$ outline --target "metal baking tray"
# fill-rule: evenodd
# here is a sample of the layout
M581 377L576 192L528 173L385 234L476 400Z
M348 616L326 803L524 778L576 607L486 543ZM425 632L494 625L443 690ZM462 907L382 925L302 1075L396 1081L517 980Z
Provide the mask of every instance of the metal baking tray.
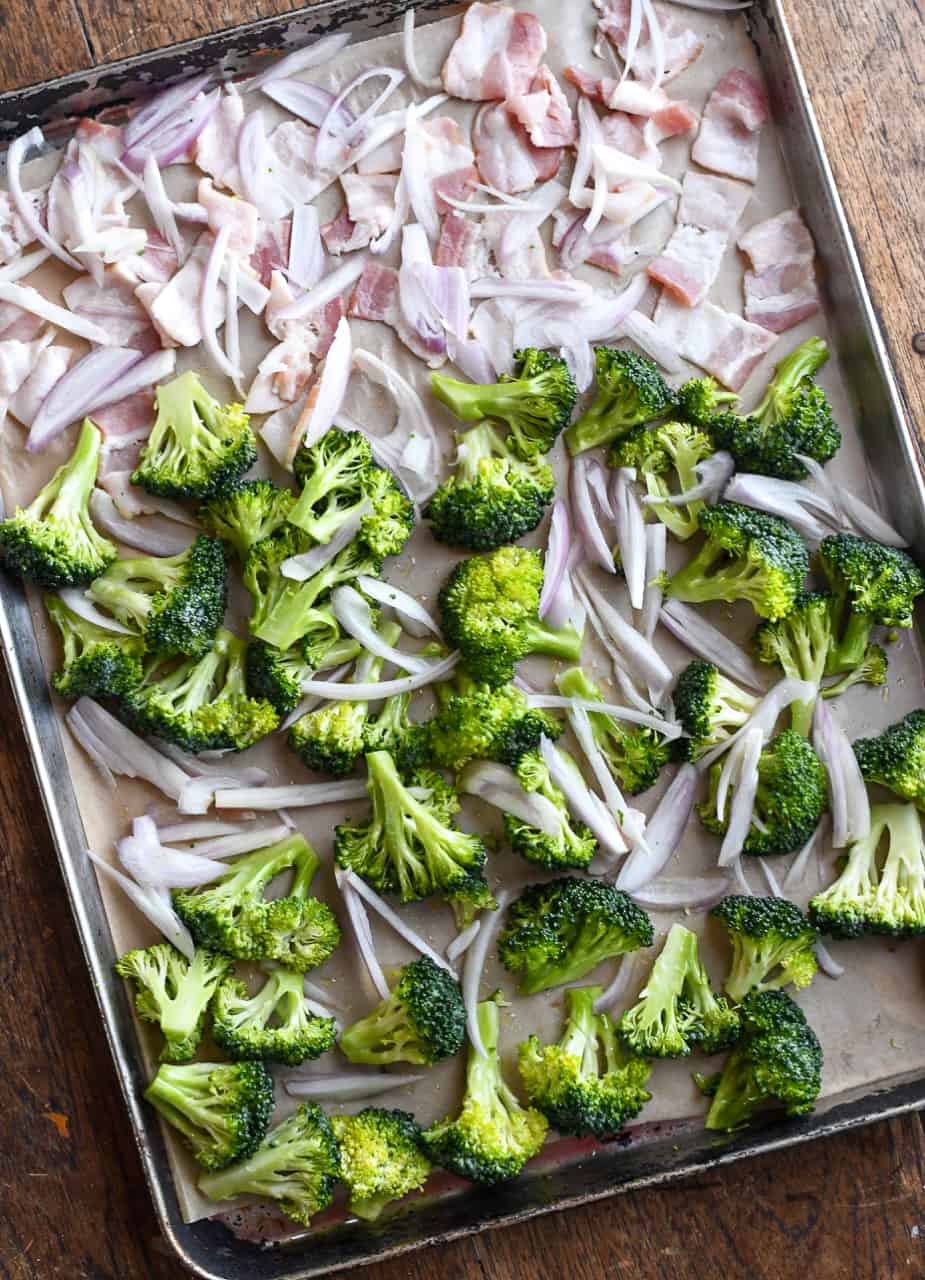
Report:
M837 1098L813 1116L760 1128L733 1138L706 1133L701 1122L641 1126L613 1143L564 1142L551 1149L518 1182L486 1191L475 1188L416 1200L407 1212L377 1225L348 1222L325 1230L293 1233L271 1248L240 1239L220 1220L182 1221L156 1116L140 1099L145 1084L132 1016L123 983L113 973L114 950L92 866L84 855L84 832L25 596L17 586L4 579L0 591L0 640L56 849L141 1159L162 1231L182 1263L195 1275L214 1280L298 1280L376 1261L424 1246L689 1175L711 1167L907 1112L925 1106L925 1072L881 1083L872 1091ZM748 13L749 31L759 54L794 191L817 244L836 354L858 418L872 476L886 499L886 507L921 559L925 554L925 492L920 445L906 417L779 0L759 0ZM286 16L261 21L0 96L0 146L36 123L56 142L66 137L75 116L112 110L146 92L201 69L218 67L226 77L252 72L265 57L333 31L347 29L364 38L396 30L408 0L332 0ZM449 15L461 6L442 0L424 0L417 8L420 23Z

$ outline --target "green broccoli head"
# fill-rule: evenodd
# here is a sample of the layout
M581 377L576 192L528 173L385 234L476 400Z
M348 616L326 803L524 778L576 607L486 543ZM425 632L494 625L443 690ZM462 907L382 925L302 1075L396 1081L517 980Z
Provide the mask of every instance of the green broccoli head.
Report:
M643 726L622 723L608 713L589 711L588 715L594 740L624 792L634 796L648 789L655 784L662 769L671 759L672 747L656 730ZM603 701L601 691L579 666L560 673L556 679L557 688L564 696L593 701Z
M490 550L516 541L539 524L555 490L555 480L551 468L539 458L521 460L514 451L513 441L506 442L492 423L483 422L458 437L458 462L456 470L434 493L424 511L436 541L475 550Z
M427 724L427 746L434 765L459 770L472 759L488 759L513 766L527 752L536 750L543 735L554 741L561 733L561 725L548 713L530 707L525 696L515 685L508 683L495 687L479 684L462 673L438 691L439 711Z
M726 411L725 406L738 403L739 397L735 392L724 390L712 377L705 376L688 379L677 391L677 407L679 415L683 420L699 427L709 429L716 414Z
M192 961L166 942L146 948L129 951L116 962L116 973L134 983L136 1008L140 1018L159 1025L165 1042L160 1055L161 1061L177 1063L189 1061L194 1055L201 1039L206 1012L217 989L232 967L231 958L197 948Z
M253 464L257 456L255 438L241 404L222 405L204 388L195 372L189 371L156 389L157 412L154 425L142 449L140 462L132 476L133 483L158 496L188 498L210 498L228 491Z
M310 1225L312 1218L331 1204L335 1187L341 1173L337 1141L330 1122L316 1104L302 1104L286 1119L272 1129L253 1153L230 1168L204 1175L199 1180L199 1189L209 1198L217 1201L233 1199L241 1195L266 1197L275 1201L289 1218L306 1226ZM259 1064L241 1064L241 1068L248 1066L256 1070Z
M109 698L120 699L127 697L141 683L143 676L144 643L140 637L116 632L90 622L73 611L57 595L45 595L45 605L61 636L63 651L63 665L52 677L53 688L62 696L72 699L87 696L99 699Z
M676 395L666 383L655 361L631 351L613 349L601 346L595 350L597 393L592 404L565 433L565 440L570 454L574 455L602 444L608 444L626 434L634 427L669 416L675 409Z
M408 693L399 693L385 699L377 713L368 716L364 729L363 750L367 753L386 751L391 755L400 773L411 773L425 766L431 758L427 726L411 721L409 712L412 695Z
M783 898L748 896L728 896L714 907L710 914L722 922L727 931L733 950L732 964L723 988L733 1000L742 1001L749 992L778 989L791 984L798 988L809 986L818 968L814 948L818 932L794 904Z
M86 418L71 457L55 473L26 508L17 508L12 516L0 522L0 556L6 569L27 581L48 589L84 585L100 575L117 557L116 546L96 530L89 513L89 502L96 479L101 442L100 431Z
M741 1007L742 1030L739 1042L725 1063L706 1121L707 1129L731 1132L748 1125L757 1111L770 1107L782 1108L787 1116L799 1116L813 1111L821 1086L822 1048L799 1007L782 990L752 992L746 996Z
M243 563L252 547L285 523L295 500L290 490L281 488L268 479L238 480L204 503L197 512L198 522L207 533L229 544Z
M534 1034L518 1046L518 1062L521 1078L529 1099L561 1133L604 1138L617 1133L640 1112L652 1095L645 1089L652 1067L643 1057L624 1052L609 1014L594 1012L595 1001L602 993L602 987L570 988L566 993L566 1026L559 1042L543 1046Z
M548 1126L546 1118L539 1110L523 1107L504 1079L497 1051L499 1016L496 998L477 1005L477 1020L485 1052L483 1057L471 1044L468 1056L465 1093L459 1115L435 1123L424 1134L425 1149L433 1161L461 1177L487 1186L517 1178L528 1160L537 1155L542 1147Z
M220 1170L246 1158L258 1148L267 1131L274 1107L273 1081L266 1067L259 1063L226 1063L191 1062L182 1064L163 1063L143 1095L185 1140L197 1162L206 1170Z
M753 636L753 647L759 660L767 665L778 665L787 676L819 685L824 674L832 641L831 608L832 598L828 593L802 591L796 596L792 610L784 618L760 623ZM795 702L791 707L792 727L807 737L811 727L814 699L805 703Z
M532 652L544 653L570 661L580 659L581 637L571 626L558 631L547 627L539 620L538 609L543 580L542 557L538 551L515 546L505 546L488 555L462 560L452 570L439 595L444 633L449 643L460 650L468 673L477 682L495 686L511 681L517 661Z
M336 1115L330 1119L339 1148L342 1180L348 1188L350 1211L366 1221L376 1221L389 1203L423 1187L431 1171L431 1163L422 1150L422 1132L413 1115L403 1110L369 1107L352 1116Z
M522 756L514 769L524 790L542 795L553 804L560 814L560 826L555 835L551 835L508 813L504 813L504 824L508 840L513 850L529 861L550 870L562 870L571 868L586 869L597 852L597 841L590 829L582 822L572 819L562 792L552 781L547 767L539 752L531 752ZM565 760L570 761L570 757L562 753Z
M248 644L245 660L247 690L253 698L267 700L282 716L296 708L303 698L303 684L321 670L354 660L362 654L362 646L351 638L342 636L332 608L320 611L312 631L284 651L255 638Z
M898 938L918 936L925 932L925 847L917 809L911 804L872 805L870 833L851 846L843 869L832 885L814 896L809 905L809 918L820 931L838 938L853 938L877 934Z
M637 476L652 497L666 499L674 492L683 493L698 483L697 466L713 454L716 448L707 432L687 422L672 421L658 425L636 427L612 446L607 460L610 467L631 467L637 469ZM705 505L703 499L696 499L681 506L656 501L647 508L680 540L686 540L698 532L697 514Z
M851 534L842 533L826 537L820 545L818 555L832 594L832 618L833 640L826 669L828 674L839 674L853 669L863 660L874 625L908 628L912 626L915 599L925 588L922 573L908 554L899 549Z
M368 715L368 704L364 702L341 700L326 703L302 716L291 725L287 737L288 745L308 769L339 778L351 773L365 749L365 731Z
M230 1058L236 1061L270 1061L295 1067L307 1060L316 1058L333 1047L338 1032L334 1018L314 1015L306 1004L302 974L277 967L270 973L260 990L251 997L244 983L233 977L226 977L217 988L213 1005L213 1035L216 1042Z
M91 584L88 593L92 601L143 638L147 651L162 657L178 655L199 656L209 649L224 617L227 592L225 558L220 541L202 535L184 551L169 557L144 556L117 560Z
M823 698L830 699L839 696L857 684L868 684L875 687L882 686L886 683L888 667L888 657L883 648L875 644L868 645L860 662L853 668L839 679L823 687L820 691Z
M335 855L337 864L360 875L380 892L396 892L404 903L436 894L452 895L473 871L480 871L488 854L479 836L463 832L452 825L451 816L459 807L455 792L434 771L420 770L403 781L389 752L377 751L366 755L372 812L368 821L362 824L344 823L335 829Z
M431 1065L457 1053L462 1046L465 1035L466 1014L459 986L449 973L425 956L401 968L390 994L367 1015L350 1026L340 1036L340 1049L351 1062L382 1066L401 1061L422 1065Z
M887 788L903 799L912 801L921 809L925 810L925 710L917 709L909 713L900 721L888 727L877 737L857 740L852 746L865 781L878 784Z
M804 845L814 831L827 807L827 782L825 770L808 740L794 730L785 730L772 739L764 748L758 761L758 785L755 797L752 823L742 849L744 854L765 856L790 853ZM709 796L697 809L705 827L714 834L724 835L728 826L731 798L727 798L725 810L721 818L716 809L717 788L724 762L718 761L711 767Z
M758 704L758 699L739 688L733 681L722 675L714 664L700 660L693 660L682 672L677 681L673 695L674 712L687 737L678 740L677 753L683 758L694 760L712 748L725 741L747 721Z
M506 921L499 938L498 954L506 969L519 977L519 990L524 996L581 979L604 960L652 944L652 926L647 914L624 893L608 882L567 877L528 886L508 909Z
M746 599L761 617L773 620L786 616L793 607L809 568L808 554L801 538L789 524L780 518L731 501L721 501L713 506L703 508L698 514L698 522L706 537L704 544L688 563L668 580L665 593L674 598L692 603L720 600L730 603Z
M482 872L472 874L457 886L453 893L446 896L446 900L453 910L457 928L461 931L469 927L481 911L486 910L494 911L499 906Z

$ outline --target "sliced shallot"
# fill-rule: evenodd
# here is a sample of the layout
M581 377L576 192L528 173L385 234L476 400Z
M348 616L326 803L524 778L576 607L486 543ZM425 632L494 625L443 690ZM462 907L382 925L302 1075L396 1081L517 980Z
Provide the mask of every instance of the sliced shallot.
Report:
M663 584L667 561L667 527L659 522L645 526L645 539L646 553L644 597L640 620L640 629L645 639L652 644L662 608L664 595Z
M351 36L350 32L340 32L322 37L307 47L296 50L273 63L242 86L242 91L246 93L262 88L273 81L295 76L308 69L322 64L330 60L350 43Z
M408 74L412 81L420 88L439 90L443 88L443 82L440 74L427 77L421 72L417 62L414 46L414 35L415 13L414 8L409 8L405 13L403 21L403 54Z
M184 771L135 734L91 698L81 697L66 714L65 720L80 742L80 726L85 725L91 733L100 754L111 772L131 778L140 777L174 800L178 800L188 778Z
M693 764L684 764L680 768L647 823L645 848L636 848L624 863L616 880L617 887L631 894L642 889L657 877L668 863L680 842L694 806L699 782L697 771Z
M701 611L670 598L661 608L660 621L688 650L704 660L712 663L727 676L754 691L764 691L765 685L760 669L741 649L722 632L703 617Z
M638 904L649 910L708 910L729 893L730 881L727 876L703 875L688 877L673 877L653 881L631 895Z
M111 495L103 490L98 488L93 490L90 500L90 511L96 525L102 530L126 545L154 556L168 556L178 554L190 545L193 534L186 525L179 525L172 529L161 524L155 527L144 519L127 519L119 511Z
M604 855L610 857L620 856L626 852L626 843L615 818L597 796L589 789L577 767L564 756L551 740L544 736L540 740L540 752L553 782L562 793L571 812L592 831Z
M441 634L440 628L435 619L422 604L411 595L394 585L368 575L359 575L357 579L358 585L365 595L390 608L401 618L403 628L408 634L418 638L431 634L439 638Z
M718 860L719 867L728 866L739 858L752 823L754 804L759 779L758 764L763 747L764 735L760 728L753 728L746 733L736 747L738 757L734 793L730 809L728 825L722 843Z
M591 480L593 473L603 470L600 461L585 454L580 454L571 460L569 483L570 506L577 529L588 557L603 570L611 574L617 574L613 552L598 516L601 503L595 503ZM612 522L613 514L608 504L604 492L604 518ZM602 496L599 488L598 497Z
M383 641L376 629L370 605L356 589L347 584L335 589L331 597L335 615L343 630L362 644L365 650L413 674L428 672L435 664L433 660L406 653Z
M160 933L188 959L192 961L195 955L195 945L190 934L173 909L169 892L138 884L105 861L91 850L87 848L87 855L105 876L115 882L138 909Z
M360 254L351 258L321 280L314 286L279 311L278 319L282 321L303 319L342 294L356 282L367 265L366 255Z
M375 953L368 916L364 903L348 878L340 868L335 867L335 878L342 895L359 953L373 986L382 1000L388 998L390 990L381 966Z
M101 612L93 602L85 595L84 591L78 588L59 588L58 594L63 603L76 615L98 627L116 633L128 635L134 634L130 628L125 626L115 619Z
M846 847L869 834L871 821L870 806L866 785L849 738L831 710L822 698L817 698L813 719L812 744L827 772L832 828L832 846L837 849Z
M423 1079L423 1075L380 1072L372 1070L368 1072L355 1072L315 1073L302 1076L288 1075L283 1081L286 1092L292 1097L323 1100L340 1103L348 1103L376 1097L415 1084Z
M578 707L590 712L599 712L630 723L652 728L668 739L674 739L681 736L682 730L678 724L651 713L613 703L588 699L575 698L535 691L528 691L526 695L529 705L536 708L553 708L567 710Z
M567 502L562 498L557 498L553 506L549 525L546 549L544 559L544 579L538 607L538 616L542 619L546 617L560 589L563 578L567 571L571 542L571 524Z
M447 958L453 965L466 952L475 940L480 931L482 923L480 919L476 919L467 927L460 932L448 945L445 952Z
M7 164L6 177L11 199L17 215L35 239L53 255L69 267L79 272L83 271L83 265L68 252L50 233L42 223L31 201L26 197L21 184L21 168L24 157L31 148L44 146L44 135L37 125L24 134L17 138L11 143L7 152Z
M458 786L463 793L473 796L498 809L505 812L550 836L556 836L562 829L562 815L551 801L539 793L525 791L513 770L506 765L479 759L467 765L458 778Z
M358 876L351 870L342 870L342 880L351 885L358 895L370 907L406 941L422 955L426 956L456 979L456 972L446 959L440 955L397 913L373 890Z
M724 451L717 452L694 466L699 481L689 489L662 497L656 494L647 494L642 499L643 505L672 506L677 507L701 500L711 503L716 501L723 493L730 478L735 470L735 464L731 455Z
M478 1023L477 1010L479 989L489 950L500 928L504 913L513 895L510 890L504 889L497 895L495 911L486 918L475 941L466 953L463 970L461 988L466 1014L468 1035L472 1048L481 1057L487 1056Z
M646 532L643 514L631 483L636 479L636 468L620 467L614 473L610 484L611 504L614 516L618 544L631 606L635 610L642 609L646 583Z

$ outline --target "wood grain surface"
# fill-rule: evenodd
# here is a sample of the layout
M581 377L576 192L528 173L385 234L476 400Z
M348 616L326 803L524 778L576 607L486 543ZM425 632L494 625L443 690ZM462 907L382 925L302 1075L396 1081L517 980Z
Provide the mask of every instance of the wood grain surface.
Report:
M5 676L0 679L0 1176L0 1279L9 1280L178 1280L184 1273L162 1245L139 1167ZM925 1145L921 1120L916 1115L732 1167L664 1189L629 1195L365 1270L365 1280L618 1280L697 1280L721 1276L754 1280L877 1280L925 1276ZM822 129L911 416L925 426L925 365L911 341L925 326L923 151L925 27L917 0L803 0L790 14ZM294 7L285 0L147 0L0 0L0 90Z

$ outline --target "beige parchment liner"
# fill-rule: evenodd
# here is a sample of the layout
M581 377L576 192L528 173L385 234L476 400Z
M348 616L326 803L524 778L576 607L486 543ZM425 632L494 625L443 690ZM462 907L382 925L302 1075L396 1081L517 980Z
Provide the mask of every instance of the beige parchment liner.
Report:
M925 975L921 944L873 940L833 946L847 972L837 983L821 975L798 999L825 1047L822 1103L925 1069ZM145 785L120 778L112 793L63 727L62 734L90 846L110 859L131 818L164 799ZM890 646L890 678L887 690L855 689L839 700L835 713L855 736L877 731L922 702L922 649L908 631ZM699 112L716 80L731 66L755 67L756 59L741 18L679 10L707 40L704 56L670 85L671 96L688 99ZM503 1058L513 1077L517 1042L533 1031L551 1040L559 1033L563 991L522 999L509 976L492 957L485 973L483 996L501 986L512 1004L503 1014ZM2 492L8 508L27 501L74 446L75 425L38 457L24 453L22 428L8 421L0 447ZM591 56L594 16L591 4L529 0L521 6L538 14L550 35L547 60L558 74L571 62L602 68ZM703 1113L703 1101L691 1082L690 1072L705 1065L698 1059L655 1064L650 1084L653 1096L640 1122L677 1120ZM829 470L833 478L876 502L849 402L833 360L820 375L846 438ZM378 354L419 388L450 454L453 420L427 391L428 371L381 325L352 321L354 344ZM437 588L455 557L435 545L423 524L400 559L387 565L385 576L433 606ZM340 912L345 938L335 956L311 977L328 991L348 1021L360 1015L375 1001ZM383 1104L410 1108L424 1125L458 1106L462 1057L429 1071L419 1085L383 1096ZM767 126L761 140L760 176L742 222L743 229L792 205L792 197L774 130ZM344 817L365 810L362 804L293 812L295 819L323 860L314 891L340 910L332 872L333 827ZM399 37L389 36L353 47L311 76L312 81L335 90L366 66L402 64ZM100 885L117 952L155 942L155 932L105 879ZM217 1211L196 1189L196 1167L168 1128L164 1130L183 1217L191 1222ZM666 874L689 874L714 868L718 843L693 820ZM344 408L375 432L386 432L394 419L392 407L355 373ZM311 779L278 735L247 752L247 760L268 767L278 783ZM827 331L820 315L784 335L753 377L742 399L746 407L755 402L775 363L808 336ZM449 907L427 901L402 910L438 949L446 945L456 932ZM451 18L418 30L417 47L425 74L439 68L459 25ZM491 854L486 872L492 885L520 886L544 876L508 852ZM698 912L684 921L703 934L705 960L716 984L721 984L729 954L719 931ZM732 246L711 296L719 305L741 312L742 261ZM245 369L251 374L271 343L263 326L241 311ZM372 920L378 950L386 970L413 958L405 943ZM177 369L198 368L215 394L233 399L232 388L211 369L205 354L180 350ZM673 221L673 201L639 225L638 241L658 247L665 241ZM655 913L656 948L637 959L627 1002L634 997L675 914ZM742 641L755 623L750 609L714 609L712 618ZM36 594L31 603L45 662L57 663L57 642ZM690 139L677 138L662 144L666 171L679 177L687 167ZM485 831L500 831L498 815L478 802L466 801L463 820ZM55 300L71 274L46 265L31 281ZM588 637L585 663L614 696L609 662ZM166 170L167 185L177 198L188 198L196 181L186 166ZM139 1023L139 1043L149 1074L156 1070L157 1032ZM672 669L679 670L690 657L661 629L657 641ZM547 660L524 663L524 673L549 688L554 669ZM247 598L240 587L232 593L229 623L243 629ZM820 885L814 861L796 898L802 906ZM26 185L48 180L49 165L46 159L28 167ZM341 202L337 186L320 201L322 217L332 217ZM599 579L625 611L628 607L622 581ZM470 122L476 105L451 102L444 111ZM614 288L613 279L590 267L579 272L602 288ZM317 1063L318 1070L335 1070L345 1062L336 1051ZM651 812L668 778L638 801ZM258 103L274 122L285 116L265 98ZM293 1106L278 1083L279 1119ZM614 970L608 962L592 978L606 986ZM763 890L758 866L747 867L755 891ZM832 851L825 848L823 876L832 879ZM146 210L135 201L133 221L144 222ZM388 106L411 97L405 85ZM781 876L790 858L774 861ZM560 446L555 452L560 475L563 461ZM672 548L680 561L688 552ZM264 455L260 469L272 470Z

